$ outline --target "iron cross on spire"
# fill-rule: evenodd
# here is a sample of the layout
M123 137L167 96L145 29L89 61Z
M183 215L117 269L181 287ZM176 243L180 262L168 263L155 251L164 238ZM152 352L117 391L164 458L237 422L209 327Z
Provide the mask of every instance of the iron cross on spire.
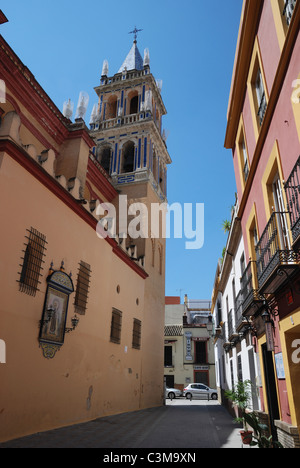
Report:
M130 34L134 34L134 40L136 43L137 39L137 33L143 30L141 29L137 29L135 25L135 27L134 30L128 33Z

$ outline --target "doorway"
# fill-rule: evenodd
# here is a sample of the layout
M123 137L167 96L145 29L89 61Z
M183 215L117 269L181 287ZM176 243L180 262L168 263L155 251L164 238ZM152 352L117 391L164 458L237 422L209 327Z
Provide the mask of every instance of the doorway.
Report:
M267 401L269 413L270 424L273 441L278 441L277 432L274 421L280 419L279 407L278 402L277 394L275 373L274 368L273 357L273 353L267 350L267 344L262 344L262 352L264 369L265 385L267 397Z
M207 386L209 386L209 372L207 371L194 371L194 382L197 383L201 383Z

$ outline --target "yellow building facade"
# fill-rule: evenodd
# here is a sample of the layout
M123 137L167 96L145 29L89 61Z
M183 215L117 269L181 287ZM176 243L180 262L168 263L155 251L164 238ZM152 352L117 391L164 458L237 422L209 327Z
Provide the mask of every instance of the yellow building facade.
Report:
M31 73L1 36L0 77L5 84L5 99L1 100L0 151L0 191L3 202L0 208L2 223L0 268L1 274L0 338L5 352L1 354L0 425L0 442L29 434L90 420L98 417L162 405L164 397L163 362L164 340L165 239L149 235L134 239L131 235L99 236L106 230L99 223L105 206L114 206L118 216L120 209L120 194L127 197L127 210L135 202L142 202L147 208L166 199L166 165L171 163L158 121L166 111L156 83L150 72L149 63L132 62L132 70L137 76L131 79L123 70L115 74L99 91L98 121L88 128L80 117L73 121L61 113ZM106 101L110 114L100 115L101 91L123 78L123 88L133 88L126 99L137 97L121 123L116 121L112 102ZM148 109L147 122L136 102L142 102L144 79L152 107ZM120 140L129 134L124 144L124 153L116 151L116 144L121 149L120 141L112 141L112 127ZM113 172L112 165L118 156L123 170ZM109 162L107 167L101 151L111 147L112 153L106 152ZM128 164L133 151L141 163ZM101 145L106 138L110 145Z

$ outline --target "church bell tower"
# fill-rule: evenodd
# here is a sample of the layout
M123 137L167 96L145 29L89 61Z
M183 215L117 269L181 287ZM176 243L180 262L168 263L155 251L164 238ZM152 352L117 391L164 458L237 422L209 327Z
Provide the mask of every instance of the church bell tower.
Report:
M167 167L171 162L166 143L166 134L162 126L162 120L166 112L161 93L161 81L155 79L150 70L150 63L149 50L145 49L143 59L137 46L137 34L140 30L135 29L131 32L135 35L133 44L127 56L118 71L113 76L109 76L108 61L104 61L99 85L95 89L98 96L98 106L94 108L90 123L90 132L96 143L94 150L94 156L110 176L112 183L119 193L127 195L129 204L133 201L139 201L144 203L150 208L150 203L162 203L167 201ZM135 242L138 251L136 255L146 257L146 243L141 239ZM159 243L162 252L164 243L162 239ZM152 253L150 257L153 265Z
M94 157L110 177L111 182L119 195L126 195L128 206L134 203L144 203L149 214L153 205L159 206L167 201L167 167L171 162L166 143L166 136L162 126L162 120L166 110L161 94L161 81L155 79L150 70L149 50L145 49L143 59L137 46L137 35L138 31L135 27L133 44L127 56L119 69L114 75L109 76L108 61L104 61L99 85L95 89L98 96L98 105L94 106L90 123L90 133L95 142ZM142 354L141 371L144 383L141 385L140 408L158 405L163 397L164 347L165 261L165 239L161 232L154 235L150 221L148 216L148 236L133 239L125 235L125 248L133 252L137 260L143 259L143 267L148 276L145 281L142 327Z

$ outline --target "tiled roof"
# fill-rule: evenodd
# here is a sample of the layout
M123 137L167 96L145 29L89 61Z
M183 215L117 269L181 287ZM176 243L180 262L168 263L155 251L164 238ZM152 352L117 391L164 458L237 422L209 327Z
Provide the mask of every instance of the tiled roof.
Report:
M121 73L125 68L129 71L130 70L143 70L143 59L138 49L136 41L134 41L133 45L125 60L117 73Z

